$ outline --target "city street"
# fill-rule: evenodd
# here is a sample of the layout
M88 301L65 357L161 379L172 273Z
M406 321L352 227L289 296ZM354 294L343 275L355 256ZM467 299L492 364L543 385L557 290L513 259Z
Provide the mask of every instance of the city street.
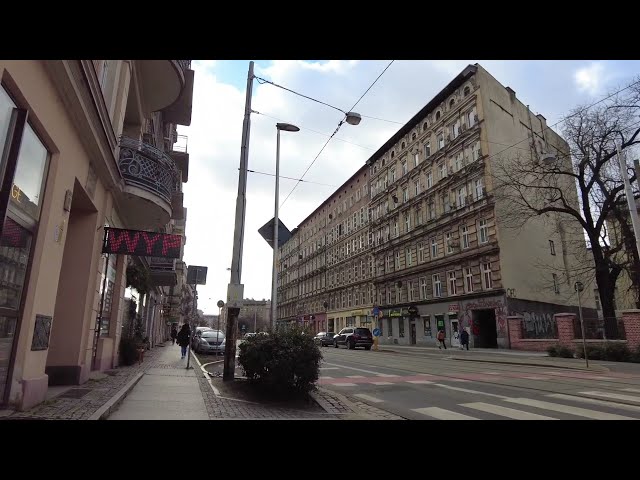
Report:
M505 364L474 361L460 361L474 359L477 352L425 350L408 353L403 352L352 350L324 347L319 385L347 396L350 400L364 403L408 419L482 420L499 419L532 420L568 420L573 419L622 420L640 419L640 369L638 365L628 365L622 372L607 364L608 370L595 364L591 371L576 368L577 361L544 358L538 355L520 357L522 363L538 363L534 365ZM492 354L494 358L508 356ZM551 366L539 366L545 361ZM574 368L562 368L568 364Z

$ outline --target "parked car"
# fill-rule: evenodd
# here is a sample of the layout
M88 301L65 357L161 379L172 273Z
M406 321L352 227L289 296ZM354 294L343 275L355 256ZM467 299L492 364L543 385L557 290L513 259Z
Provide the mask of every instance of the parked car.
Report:
M222 332L214 330L208 330L204 331L201 331L198 337L198 340L193 350L197 353L203 353L224 354L226 343L224 334Z
M256 336L256 333L252 332L250 332L245 334L244 334L243 338L246 339L250 338L251 337Z
M371 332L368 328L360 327L348 327L342 329L333 339L333 344L336 349L340 345L344 345L349 349L353 349L357 347L363 347L367 350L370 350L373 343L373 337Z
M205 331L212 331L213 329L209 327L196 327L193 333L193 335L191 341L191 349L195 350L196 346L198 343L201 333Z
M326 346L330 346L333 345L333 339L336 333L332 332L319 332L314 338L314 343L322 347Z

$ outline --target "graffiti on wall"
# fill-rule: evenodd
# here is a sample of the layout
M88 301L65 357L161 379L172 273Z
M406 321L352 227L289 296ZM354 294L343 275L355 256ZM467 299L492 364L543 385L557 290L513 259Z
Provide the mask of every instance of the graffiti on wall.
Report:
M534 312L526 311L519 314L523 316L523 334L524 338L544 339L557 337L556 330L556 325L553 313L543 312Z
M460 323L462 327L471 327L472 333L477 334L475 331L476 327L473 324L473 310L494 310L496 318L496 328L499 337L504 337L507 335L506 324L507 310L503 299L493 299L481 299L467 302L463 302L463 307L460 319Z

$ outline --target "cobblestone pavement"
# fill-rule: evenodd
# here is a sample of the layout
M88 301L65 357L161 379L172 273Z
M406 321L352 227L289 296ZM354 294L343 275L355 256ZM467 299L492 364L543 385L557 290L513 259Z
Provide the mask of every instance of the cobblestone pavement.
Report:
M380 420L404 420L404 418L393 414L372 406L361 401L355 401L348 399L344 396L321 388L313 395L317 402L327 411L333 413L347 416L344 418L355 419Z
M98 380L91 379L84 384L75 386L61 395L44 402L27 411L21 412L17 411L1 419L8 420L26 419L37 420L86 420L113 397L136 375L156 366L158 353L162 350L163 346L157 346L152 350L145 352L144 362L127 367L122 367L104 372L108 376ZM80 398L71 398L72 394Z

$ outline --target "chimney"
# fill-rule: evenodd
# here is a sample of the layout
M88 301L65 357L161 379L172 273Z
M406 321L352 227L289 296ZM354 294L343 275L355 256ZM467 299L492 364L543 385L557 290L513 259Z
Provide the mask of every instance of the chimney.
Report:
M507 86L506 89L509 92L512 103L514 101L516 96L516 92L510 87Z

